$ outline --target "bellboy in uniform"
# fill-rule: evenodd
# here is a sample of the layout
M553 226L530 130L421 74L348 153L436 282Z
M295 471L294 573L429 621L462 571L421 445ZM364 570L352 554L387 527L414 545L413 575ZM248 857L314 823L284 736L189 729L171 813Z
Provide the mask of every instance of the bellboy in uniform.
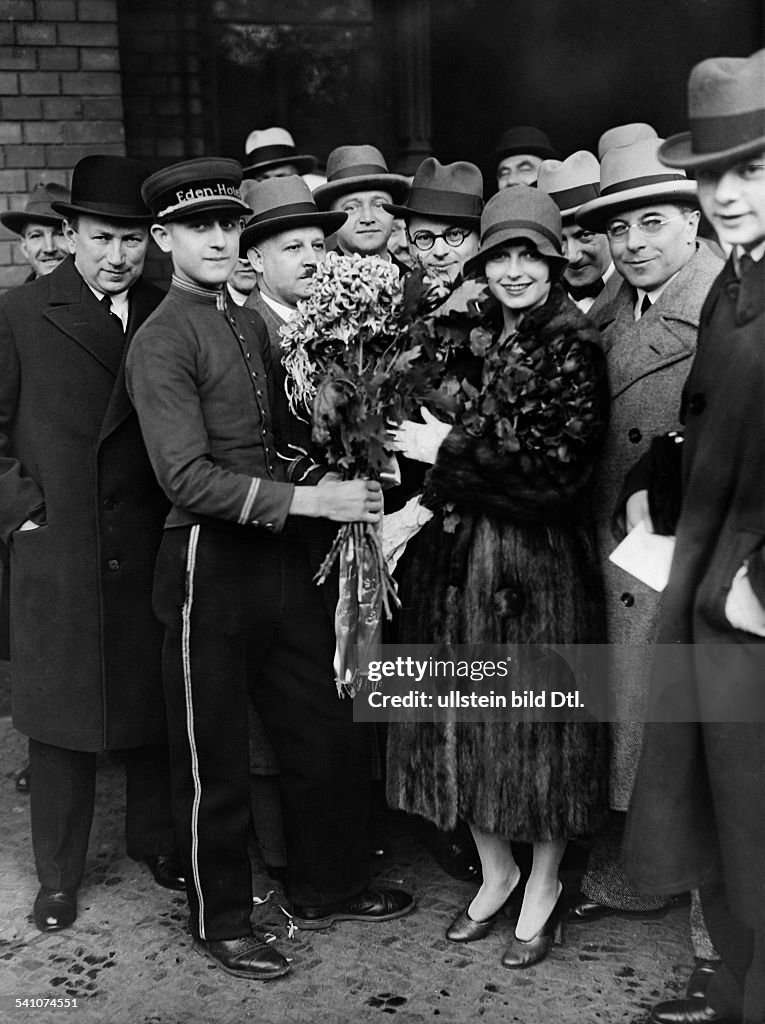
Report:
M10 548L13 724L30 738L32 843L41 887L34 905L34 921L42 931L70 926L77 916L77 890L83 877L95 795L96 751L124 749L127 779L126 850L136 859L147 860L159 884L183 889L175 861L161 679L161 632L151 608L153 566L169 504L156 483L125 388L124 357L133 331L160 302L162 292L141 280L150 216L139 191L148 170L136 161L120 156L84 157L74 169L71 202L54 201L53 210L65 219L65 232L73 255L49 274L0 297L0 536Z
M229 973L251 979L271 979L288 971L287 959L251 930L251 869L247 849L249 797L248 689L278 756L294 916L300 928L324 928L339 920L384 921L412 910L414 900L403 891L368 890L368 732L352 722L352 702L338 700L333 682L334 631L293 516L374 523L380 519L382 500L378 483L327 479L316 486L294 486L286 478L273 433L270 352L262 319L254 311L228 303L224 286L238 258L241 220L249 210L238 196L242 170L235 161L211 158L187 161L157 172L145 182L143 194L154 214L153 237L173 257L174 275L168 296L137 337L128 362L129 387L158 479L173 503L157 563L154 607L165 628L164 665L175 817L181 855L188 874L189 923L197 948Z

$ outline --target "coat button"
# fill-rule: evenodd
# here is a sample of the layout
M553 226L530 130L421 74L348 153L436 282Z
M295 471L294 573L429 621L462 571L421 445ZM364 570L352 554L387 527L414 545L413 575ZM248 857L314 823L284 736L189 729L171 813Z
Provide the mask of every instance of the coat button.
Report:
M633 606L635 602L635 598L630 592L625 592L621 595L620 600L624 606L629 608Z
M693 414L700 414L706 407L706 399L704 395L698 392L690 397L688 405L688 411Z
M107 564L110 571L115 571L119 569L120 565L119 561L115 559L110 559Z
M642 435L641 431L637 428L631 428L628 433L628 438L630 442L635 444L639 443L642 439Z

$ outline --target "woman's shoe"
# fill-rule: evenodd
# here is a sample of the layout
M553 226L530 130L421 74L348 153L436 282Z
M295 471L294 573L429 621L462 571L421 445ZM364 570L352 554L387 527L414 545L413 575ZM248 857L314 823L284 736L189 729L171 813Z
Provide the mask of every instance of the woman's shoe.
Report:
M563 922L568 911L568 906L564 891L562 887L558 898L548 918L540 930L532 939L525 941L520 939L515 935L511 944L505 951L501 961L503 966L512 969L524 969L540 962L546 958L555 941L561 943L563 939Z
M469 905L458 915L446 931L446 937L449 941L457 943L465 943L474 941L484 938L489 932L498 913L493 914L489 919L482 921L475 921L469 916L468 911Z

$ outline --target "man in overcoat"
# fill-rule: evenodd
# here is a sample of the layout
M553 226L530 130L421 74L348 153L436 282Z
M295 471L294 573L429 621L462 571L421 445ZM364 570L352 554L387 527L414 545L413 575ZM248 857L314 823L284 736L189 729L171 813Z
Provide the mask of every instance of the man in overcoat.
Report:
M41 887L34 905L34 920L42 931L66 927L75 920L94 806L96 752L124 750L127 775L126 847L131 857L148 861L159 883L180 889L170 810L165 719L160 676L161 632L151 610L152 573L167 503L154 478L124 383L124 358L133 331L160 301L161 292L140 280L148 238L148 214L139 192L147 170L134 160L110 156L88 156L75 166L71 201L53 206L64 219L71 256L49 275L0 297L0 536L10 549L13 718L15 726L29 737L32 790L31 811L33 851Z
M669 894L700 885L706 925L723 962L708 984L705 997L670 1000L654 1007L651 1024L761 1024L765 1019L765 538L765 167L765 49L748 58L712 58L694 67L689 80L690 131L666 140L658 155L669 169L682 167L696 175L702 209L721 239L734 248L703 306L697 353L683 393L682 508L677 526L675 551L661 615L656 664L651 681L649 719L625 836L625 865L630 876L643 890Z
M722 264L696 236L699 216L696 184L679 171L670 175L657 158L659 138L644 138L630 145L609 150L602 159L599 195L578 208L575 221L585 229L607 235L621 286L609 305L596 311L595 322L601 329L608 370L611 401L609 425L593 491L599 549L606 590L609 708L612 716L610 772L610 828L593 842L589 865L581 886L585 898L572 909L572 920L584 923L615 912L647 918L665 913L666 897L638 892L625 877L620 855L623 826L641 747L646 698L661 594L608 560L617 542L613 529L613 514L626 474L649 447L652 437L678 428L678 401L694 355L701 306Z

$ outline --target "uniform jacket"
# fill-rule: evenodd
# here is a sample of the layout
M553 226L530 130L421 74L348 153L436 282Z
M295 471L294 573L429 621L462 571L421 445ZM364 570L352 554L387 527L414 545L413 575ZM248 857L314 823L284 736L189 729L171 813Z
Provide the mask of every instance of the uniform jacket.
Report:
M52 273L0 297L0 537L10 548L13 720L19 730L40 741L79 750L126 747L166 741L160 670L161 632L151 610L153 565L168 504L155 481L124 383L125 336L114 318L104 311L69 259ZM141 281L131 289L127 339L161 299L163 293ZM35 513L43 524L38 530L19 532L18 527Z
M653 437L679 428L679 401L694 353L702 304L723 264L702 244L647 313L636 322L634 316L635 291L627 282L615 275L621 284L611 304L597 314L607 363L611 397L610 420L594 490L599 551L605 580L608 639L613 646L609 653L610 704L615 718L631 719L638 724L642 718L651 666L651 655L660 609L660 594L607 560L617 543L612 528L613 514L626 474L647 449ZM634 780L642 737L642 727L616 723L612 731L611 800L614 810L626 810Z
M765 931L765 640L731 627L724 614L725 601L735 572L747 559L750 579L761 603L765 604L765 318L765 264L754 263L740 283L730 260L712 289L702 312L698 352L684 391L683 502L669 584L665 592L658 642L672 647L660 648L651 683L651 715L658 723L648 725L628 824L626 865L634 880L647 890L670 893L722 880L731 912L752 929Z

